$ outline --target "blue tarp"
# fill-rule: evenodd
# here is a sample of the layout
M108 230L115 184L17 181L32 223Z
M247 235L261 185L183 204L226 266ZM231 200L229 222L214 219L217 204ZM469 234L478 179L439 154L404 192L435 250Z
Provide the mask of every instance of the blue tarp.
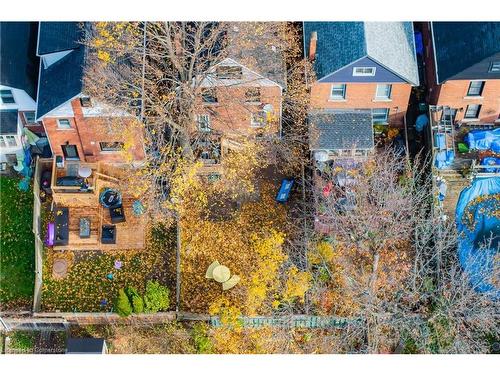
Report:
M470 150L488 150L490 149L495 152L500 152L500 128L492 130L473 130L468 133L465 139L465 141L468 146Z
M491 283L495 258L499 254L500 224L500 218L494 215L500 208L500 200L493 195L500 194L500 177L492 177L490 178L476 179L472 185L461 192L456 209L456 222L459 235L458 244L458 252L461 265L470 276L471 284L476 291L491 294L492 298L496 299L500 298L500 290ZM491 239L488 247L481 246ZM473 202L477 197L482 197L480 201Z
M452 150L442 150L444 151L440 151L436 154L435 165L438 169L443 169L452 164L455 158L455 152Z

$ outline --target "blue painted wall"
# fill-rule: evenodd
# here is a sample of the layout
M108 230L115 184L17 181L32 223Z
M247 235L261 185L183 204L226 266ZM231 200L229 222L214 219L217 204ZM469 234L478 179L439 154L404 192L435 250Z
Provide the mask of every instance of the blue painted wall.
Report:
M350 83L354 82L359 83L397 83L406 82L405 80L385 68L368 57L365 57L343 68L336 72L326 76L318 81L322 83L331 83L335 82L340 83ZM376 71L374 76L353 76L353 67L376 67Z

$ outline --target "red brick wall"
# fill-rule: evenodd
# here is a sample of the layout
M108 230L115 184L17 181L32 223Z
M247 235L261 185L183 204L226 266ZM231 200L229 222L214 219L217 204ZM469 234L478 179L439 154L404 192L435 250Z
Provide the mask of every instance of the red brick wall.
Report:
M400 126L404 125L403 118L407 110L412 85L404 83L396 83L392 84L392 89L391 100L387 101L375 101L376 83L346 83L346 101L331 100L330 97L332 84L315 82L312 86L311 91L311 103L310 105L312 109L350 109L383 108L390 108L390 113L389 121L391 125Z
M257 129L250 125L251 121L251 113L260 111L265 103L273 106L276 119L272 126L264 130L273 133L279 132L279 120L281 104L281 88L277 86L265 86L260 88L261 98L261 104L253 104L245 103L245 93L249 87L216 87L217 103L211 104L203 103L201 95L197 98L195 114L209 114L210 116L212 129L219 131L224 134L250 135Z
M71 129L58 129L57 118L45 117L43 122L50 144L55 155L64 155L61 146L67 143L72 144L77 146L80 159L89 162L105 161L112 162L121 162L125 161L123 153L117 152L105 152L101 151L99 142L130 142L131 136L134 140L133 144L129 149L132 159L137 161L144 159L143 139L140 127L136 125L135 119L124 117L109 118L93 117L84 117L82 111L79 99L75 99L71 104L73 108L74 117L67 117L71 125Z
M451 80L441 84L440 92L435 104L440 105L446 105L458 109L456 117L456 121L461 121L464 117L467 105L472 104L478 104L482 105L479 115L479 122L484 123L492 123L496 121L500 113L500 80L487 80L485 82L481 98L469 98L465 99L470 82L469 80Z
M465 99L470 82L470 80L449 80L438 86L436 80L436 71L430 26L428 22L422 24L422 31L425 49L425 70L428 90L427 95L427 99L430 104L437 105L446 105L452 108L458 109L456 117L456 121L462 121L468 104L482 104L478 122L485 123L491 123L498 119L500 111L500 80L486 80L483 90L482 98L469 98Z

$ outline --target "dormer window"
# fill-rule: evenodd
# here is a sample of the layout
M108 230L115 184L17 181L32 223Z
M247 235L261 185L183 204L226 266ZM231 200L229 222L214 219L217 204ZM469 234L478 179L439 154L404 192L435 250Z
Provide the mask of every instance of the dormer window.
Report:
M3 104L15 104L15 102L13 94L11 90L0 90L0 99Z
M216 69L216 75L218 79L241 79L242 77L242 67L240 66L218 66Z
M353 70L353 76L374 76L375 74L376 68L374 67L354 67Z
M489 70L490 73L500 73L500 61L495 61L491 63Z

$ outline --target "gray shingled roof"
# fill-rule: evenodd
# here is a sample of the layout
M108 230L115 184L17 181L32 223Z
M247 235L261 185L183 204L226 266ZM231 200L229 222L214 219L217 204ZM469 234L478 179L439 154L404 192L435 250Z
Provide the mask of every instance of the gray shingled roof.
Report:
M368 56L408 82L415 85L419 84L417 63L415 49L413 26L411 22L304 22L304 52L308 56L311 33L316 31L318 35L315 68L318 80L350 64L363 57Z
M37 32L38 26L36 22L0 22L0 84L24 90L30 97L36 100L36 94L37 88L39 59L36 55Z
M38 49L37 53L40 55L62 51L77 48L82 40L83 36L78 22L40 22L39 31Z
M85 353L90 354L98 354L102 353L105 342L105 340L100 338L69 338L67 342L67 348L66 353L81 354Z
M46 68L42 62L40 65L40 70L38 98L36 115L38 119L52 110L81 93L83 85L83 80L85 56L85 46L80 43L83 37L84 33L78 22L72 22L72 29L66 22L64 27L58 22L41 22L39 38L39 53L41 41L47 38L43 33L48 32L50 37L50 41L44 50L49 50L49 45L56 49L56 46L73 47L70 53L63 57L58 61ZM62 29L66 31L55 35L55 30ZM56 24L52 26L43 24ZM58 34L60 40L56 39Z
M1 110L0 113L0 134L17 134L18 112L17 110Z
M315 150L365 149L370 149L374 147L374 142L372 120L372 115L370 110L323 110L309 113L310 135L310 149Z
M452 78L460 79L460 73L477 63L495 54L500 52L500 22L432 22L434 46L437 68L438 82L440 83ZM483 71L479 72L475 79L488 78L487 68Z

